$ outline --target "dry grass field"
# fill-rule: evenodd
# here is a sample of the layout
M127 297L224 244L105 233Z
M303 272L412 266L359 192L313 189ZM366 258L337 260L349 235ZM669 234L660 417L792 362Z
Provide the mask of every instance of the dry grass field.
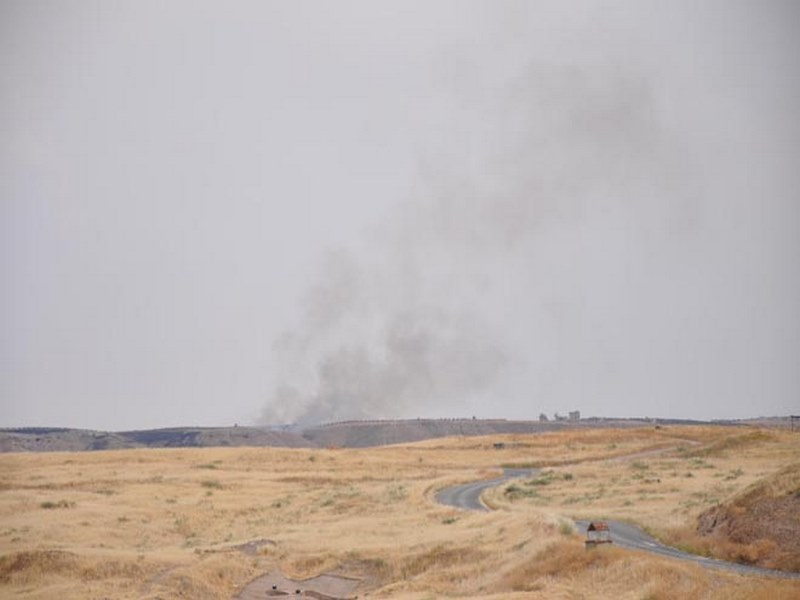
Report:
M705 570L695 565L615 547L587 552L570 519L606 517L632 520L673 543L727 556L732 552L724 540L700 539L695 532L698 515L800 460L800 435L759 429L711 427L666 427L619 430L575 430L541 434L442 439L385 448L316 450L267 448L147 449L92 452L0 455L0 596L24 599L187 598L234 598L248 581L274 569L296 579L334 571L361 577L371 597L426 598L741 598L800 598L800 583ZM501 464L541 466L539 477L513 482L490 491L484 498L495 510L490 513L467 513L435 504L434 492L442 486L496 475ZM769 559L771 549L741 547L733 554L756 561Z

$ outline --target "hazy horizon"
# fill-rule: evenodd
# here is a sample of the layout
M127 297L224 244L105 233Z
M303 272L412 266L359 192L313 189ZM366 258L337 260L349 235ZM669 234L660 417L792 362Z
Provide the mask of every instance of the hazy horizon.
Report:
M791 1L633 2L242 2L97 3L4 0L0 5L0 200L3 292L0 310L0 427L49 426L110 430L379 418L460 417L527 419L579 409L586 416L734 419L797 413L800 394L800 117L800 5Z

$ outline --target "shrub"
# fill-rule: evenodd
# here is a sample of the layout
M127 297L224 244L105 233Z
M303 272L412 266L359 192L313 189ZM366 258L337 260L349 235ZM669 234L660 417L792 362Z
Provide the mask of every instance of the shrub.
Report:
M387 492L387 497L390 502L398 502L403 500L409 495L404 485L398 484L393 484L388 487Z
M726 481L730 480L734 480L743 475L744 473L742 469L741 468L737 468L729 473L725 478Z
M46 509L72 508L76 505L73 503L63 499L57 502L47 501L42 502L40 505L41 508Z
M560 534L567 536L572 535L574 531L573 525L567 521L560 521L558 529Z
M539 496L539 494L536 490L523 488L516 484L511 484L505 488L504 493L505 496L512 500L523 498L535 498Z
M549 485L553 481L555 474L551 471L545 471L540 476L535 479L531 480L525 482L525 485L532 486L542 486Z

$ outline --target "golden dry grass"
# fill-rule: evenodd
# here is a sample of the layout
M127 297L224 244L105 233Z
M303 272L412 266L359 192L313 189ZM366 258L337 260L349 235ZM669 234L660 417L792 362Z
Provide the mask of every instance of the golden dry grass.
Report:
M0 455L0 596L24 598L231 598L249 580L275 567L297 579L337 568L369 579L374 597L575 598L666 598L678 590L683 597L740 598L769 594L771 598L798 597L799 584L705 571L696 566L616 548L587 554L578 535L569 533L568 518L604 516L632 519L662 533L686 526L712 501L722 500L797 459L800 437L778 432L759 433L756 439L725 441L744 432L718 427L680 427L657 429L567 431L547 434L438 439L410 445L370 449L297 450L276 448L125 450L104 452ZM500 509L490 514L468 513L440 506L432 500L435 490L448 484L496 475L500 464L552 464L545 484L516 484L524 493L516 497L501 487L487 494L489 501ZM238 546L260 539L267 540L256 554L246 554ZM492 448L500 440L507 445L502 451Z

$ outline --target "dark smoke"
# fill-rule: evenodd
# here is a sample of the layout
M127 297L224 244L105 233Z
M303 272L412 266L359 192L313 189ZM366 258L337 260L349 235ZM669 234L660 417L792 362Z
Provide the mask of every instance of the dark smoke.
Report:
M520 357L520 347L533 343L532 357L544 353L535 368L547 370L570 323L574 280L570 256L551 242L565 222L574 228L622 210L646 228L649 224L636 216L653 212L631 201L648 203L648 182L665 178L662 168L677 168L658 130L648 81L642 76L601 69L567 68L552 69L533 65L509 82L497 98L482 98L467 107L466 116L449 125L460 144L449 144L447 153L426 151L422 160L420 196L409 201L367 241L368 252L358 257L343 250L330 253L319 281L308 291L302 323L276 343L276 359L282 380L265 411L266 421L310 423L357 418L384 418L450 411L462 415L508 388L498 383L531 365ZM650 243L658 244L659 231L649 231ZM667 218L677 223L683 218L678 213Z

